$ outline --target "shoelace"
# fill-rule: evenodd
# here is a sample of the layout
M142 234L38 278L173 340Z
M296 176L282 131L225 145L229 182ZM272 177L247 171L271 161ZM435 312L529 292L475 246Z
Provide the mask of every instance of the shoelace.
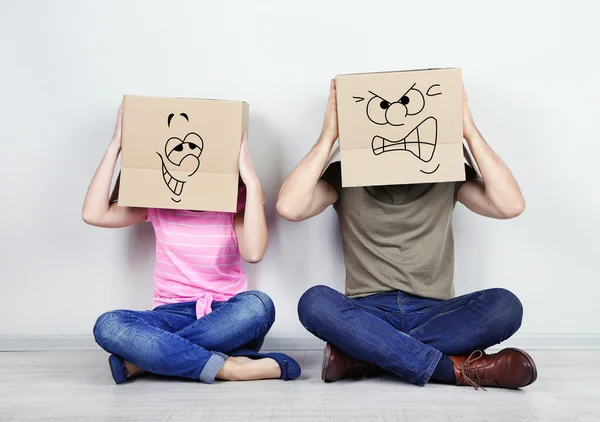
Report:
M483 367L476 367L470 368L469 366L473 364L484 356L484 352L480 350L476 350L470 354L466 361L462 364L459 370L464 380L469 384L476 390L480 388L485 391L488 391L480 385L482 380L485 380L486 385L489 385L489 381L487 377L487 373ZM477 378L477 381L473 380Z

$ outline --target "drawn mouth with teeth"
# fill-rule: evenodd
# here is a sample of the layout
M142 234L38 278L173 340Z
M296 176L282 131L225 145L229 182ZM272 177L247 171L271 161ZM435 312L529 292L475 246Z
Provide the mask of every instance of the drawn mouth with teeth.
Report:
M158 154L161 159L162 163L162 170L163 178L165 183L169 188L172 193L178 196L181 196L185 182L177 179L170 174L165 165L162 156ZM175 200L174 200L176 202L180 202Z
M437 120L432 116L425 119L403 138L399 140L390 140L380 136L373 137L372 142L372 149L374 154L378 155L389 152L396 151L407 151L411 153L420 160L427 163L433 158L437 144Z
M182 195L184 187L190 177L194 175L198 170L200 166L200 157L203 151L204 143L201 137L193 132L189 132L183 140L176 137L169 138L165 146L165 158L161 153L156 152L161 161L162 176L165 184L169 189L177 198L171 198L172 201L177 203L181 202L180 196ZM169 171L169 167L174 173L176 168L178 176L176 177Z

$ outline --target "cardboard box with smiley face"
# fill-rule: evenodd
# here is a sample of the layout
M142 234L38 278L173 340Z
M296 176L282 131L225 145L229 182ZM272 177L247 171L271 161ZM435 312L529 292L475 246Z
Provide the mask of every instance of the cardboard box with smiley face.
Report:
M424 70L342 75L336 76L338 117L342 172L343 187L460 181L465 179L462 127L462 82L460 69L430 69Z
M125 96L123 104L123 140L122 163L118 200L120 205L126 206L232 212L236 212L239 178L239 152L243 133L247 131L249 106L246 102L195 99Z

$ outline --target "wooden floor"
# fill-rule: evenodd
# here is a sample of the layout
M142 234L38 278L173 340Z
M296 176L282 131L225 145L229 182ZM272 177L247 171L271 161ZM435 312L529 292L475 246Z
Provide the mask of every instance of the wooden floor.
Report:
M159 421L265 421L269 420L316 421L600 421L600 351L537 351L532 354L538 365L539 377L535 384L521 391L498 390L476 391L470 388L435 385L431 384L423 388L410 385L391 376L361 381L343 381L326 385L319 380L321 356L318 352L291 352L303 368L303 376L297 381L221 382L211 385L149 376L117 387L111 379L106 361L107 355L100 351L76 351L72 352L0 352L0 421L7 421Z

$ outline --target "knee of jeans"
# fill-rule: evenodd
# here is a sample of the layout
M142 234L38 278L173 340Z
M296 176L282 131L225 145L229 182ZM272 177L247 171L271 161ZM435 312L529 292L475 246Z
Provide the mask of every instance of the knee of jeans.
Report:
M256 313L256 317L260 318L265 319L268 325L270 326L274 323L275 319L276 312L274 304L272 300L266 293L256 290L249 290L238 295L245 298L253 304L252 308Z
M486 291L486 296L491 296L490 299L498 315L504 315L502 323L514 333L520 328L523 316L523 307L521 302L515 294L506 289L500 288L496 288Z
M114 338L122 322L122 319L119 311L110 311L101 315L96 322L93 329L93 334L96 341L100 346L104 346Z
M326 317L327 311L332 311L327 304L328 300L332 293L339 293L327 286L321 285L317 285L308 289L300 298L298 304L298 313L299 319L303 326L307 328L314 328L315 323L322 321Z

